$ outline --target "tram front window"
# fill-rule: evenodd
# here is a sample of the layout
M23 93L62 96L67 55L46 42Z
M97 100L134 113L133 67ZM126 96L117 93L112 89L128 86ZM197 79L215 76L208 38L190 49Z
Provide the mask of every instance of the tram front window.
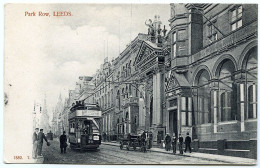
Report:
M91 134L92 132L91 125L91 121L87 120L84 121L83 133L86 134Z

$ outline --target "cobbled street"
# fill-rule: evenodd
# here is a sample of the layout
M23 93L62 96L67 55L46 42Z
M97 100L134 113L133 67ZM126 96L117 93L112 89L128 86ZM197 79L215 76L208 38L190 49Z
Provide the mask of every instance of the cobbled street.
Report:
M44 163L47 164L223 164L223 162L220 162L189 157L177 155L173 155L155 152L148 151L147 153L143 153L138 150L134 151L133 150L127 151L126 149L120 150L119 147L115 146L106 145L102 144L97 151L79 151L73 150L68 147L66 154L60 154L59 142L56 138L55 140L51 141L51 146L47 146L45 143L43 146Z

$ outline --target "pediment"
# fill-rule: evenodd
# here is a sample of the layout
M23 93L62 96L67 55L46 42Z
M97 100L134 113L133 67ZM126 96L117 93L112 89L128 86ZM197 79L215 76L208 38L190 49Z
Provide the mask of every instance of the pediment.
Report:
M171 90L180 86L176 78L174 78L176 77L172 75L168 80L166 83L166 91Z
M166 91L167 91L180 87L191 87L185 76L182 74L173 73L167 81L166 84Z
M145 41L143 41L139 50L137 56L135 60L134 65L139 64L141 62L150 55L152 55L150 54L154 51L152 47L148 45Z

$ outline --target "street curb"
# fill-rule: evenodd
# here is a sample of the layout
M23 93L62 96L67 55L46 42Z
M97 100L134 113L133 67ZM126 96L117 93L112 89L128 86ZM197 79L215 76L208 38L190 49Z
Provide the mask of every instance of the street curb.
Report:
M212 161L223 162L229 164L235 164L238 162L227 161L225 161L218 159L213 159L201 157L196 156L184 155L176 154L177 156L190 157L196 158L204 160ZM173 153L170 153L162 151L157 151L152 149L149 151L154 152L162 153L166 154L173 155ZM114 146L118 146L119 148L119 144L107 143L101 143L104 145ZM238 165L253 165L251 164L236 164Z

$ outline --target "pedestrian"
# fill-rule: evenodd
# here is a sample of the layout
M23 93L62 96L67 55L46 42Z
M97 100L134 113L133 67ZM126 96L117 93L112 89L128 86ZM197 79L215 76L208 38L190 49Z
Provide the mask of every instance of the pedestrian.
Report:
M175 135L175 134L174 132L172 139L173 155L174 154L176 154L176 149L177 139Z
M165 139L165 147L166 151L170 151L171 145L171 138L169 134L170 133L167 133Z
M43 138L46 142L47 143L48 143L47 139L44 133L43 134L43 129L40 129L40 131L38 135L39 140L38 143L38 157L43 157L42 154Z
M179 148L180 154L183 154L183 138L181 134L179 134Z
M189 133L187 133L187 135L185 139L185 154L187 150L187 148L188 148L191 154L191 145L190 147L191 141L191 137L189 137Z
M37 145L38 147L38 143L39 137L38 139L39 128L35 128L35 130L33 134L33 150L32 155L33 159L36 159L37 158L38 150L36 149L38 149Z
M60 136L60 144L61 154L64 153L66 153L66 148L68 145L67 144L67 140L66 133L67 132L63 131L63 135Z

